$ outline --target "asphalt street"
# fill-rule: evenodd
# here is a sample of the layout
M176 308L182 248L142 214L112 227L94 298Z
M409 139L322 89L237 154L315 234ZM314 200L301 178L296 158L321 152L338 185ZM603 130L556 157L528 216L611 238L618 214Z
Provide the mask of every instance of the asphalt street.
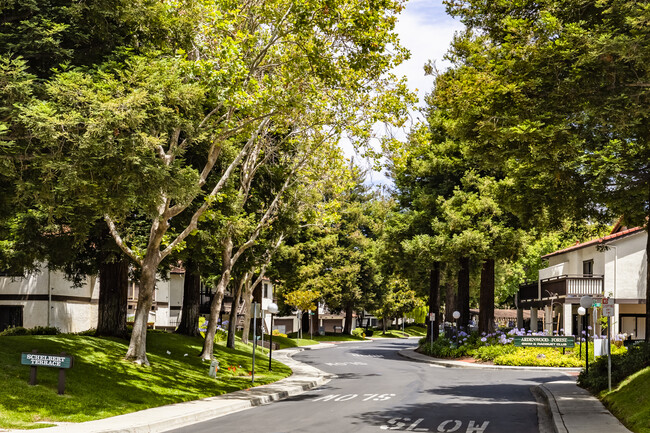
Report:
M416 345L416 340L396 340L392 339L356 344L340 344L331 349L307 351L294 355L295 359L336 375L329 383L306 393L271 404L250 409L172 431L190 433L245 432L281 433L296 432L329 433L399 431L429 432L488 433L536 433L540 431L538 425L538 404L530 389L540 383L567 378L563 373L513 370L452 369L411 361L397 355L398 351Z

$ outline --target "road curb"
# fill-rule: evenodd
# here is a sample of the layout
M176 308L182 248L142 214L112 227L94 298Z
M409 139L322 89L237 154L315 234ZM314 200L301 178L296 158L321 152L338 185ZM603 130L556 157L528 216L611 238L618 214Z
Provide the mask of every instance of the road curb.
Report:
M534 388L542 399L544 401L545 405L550 411L553 429L553 433L569 433L565 425L555 397L543 384L534 387Z
M327 383L336 376L326 373L319 369L292 359L293 355L303 350L302 348L274 352L274 359L283 363L292 369L293 374L289 377L273 383L214 397L153 408L103 419L81 423L65 424L54 427L39 429L39 432L56 433L155 433L168 431L254 407L266 404L300 394ZM28 430L5 430L9 432L25 432Z

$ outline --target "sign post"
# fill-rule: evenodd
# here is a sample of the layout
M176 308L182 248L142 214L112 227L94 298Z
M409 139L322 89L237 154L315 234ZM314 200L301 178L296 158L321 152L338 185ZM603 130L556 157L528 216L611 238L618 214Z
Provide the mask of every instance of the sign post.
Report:
M254 329L253 336L253 341L252 364L252 369L251 373L252 377L252 382L254 385L255 369L255 357L257 341L256 330L256 321L259 311L260 304L254 301L252 305L253 309L253 331Z
M434 330L435 314L434 312L430 312L429 315L430 329L431 327L430 336L431 343L433 346L434 336Z
M611 317L613 317L615 313L614 303L611 303L610 298L603 298L603 316L607 316L607 338L608 370L608 389L610 393L611 391L611 334Z
M21 364L26 365L31 367L29 385L37 385L37 367L50 367L59 368L58 385L58 394L63 396L65 388L65 370L71 368L73 365L73 357L68 355L64 352L58 355L48 354L39 354L37 350L34 350L30 353L21 353Z

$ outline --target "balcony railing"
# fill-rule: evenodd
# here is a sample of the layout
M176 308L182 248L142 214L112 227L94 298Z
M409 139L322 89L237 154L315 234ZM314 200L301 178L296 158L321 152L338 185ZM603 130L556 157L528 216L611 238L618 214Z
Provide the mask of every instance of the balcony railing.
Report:
M521 284L518 294L519 303L525 303L560 297L569 298L578 298L586 295L595 296L602 296L604 292L604 275L567 275L565 274L540 280L540 282ZM539 285L541 285L541 297L539 291Z

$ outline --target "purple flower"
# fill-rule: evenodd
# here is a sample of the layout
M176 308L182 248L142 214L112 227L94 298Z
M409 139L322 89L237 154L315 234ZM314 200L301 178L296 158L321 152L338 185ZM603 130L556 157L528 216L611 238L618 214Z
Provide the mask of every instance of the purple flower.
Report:
M487 340L487 338L486 337L482 337L481 340L482 342L486 342Z

